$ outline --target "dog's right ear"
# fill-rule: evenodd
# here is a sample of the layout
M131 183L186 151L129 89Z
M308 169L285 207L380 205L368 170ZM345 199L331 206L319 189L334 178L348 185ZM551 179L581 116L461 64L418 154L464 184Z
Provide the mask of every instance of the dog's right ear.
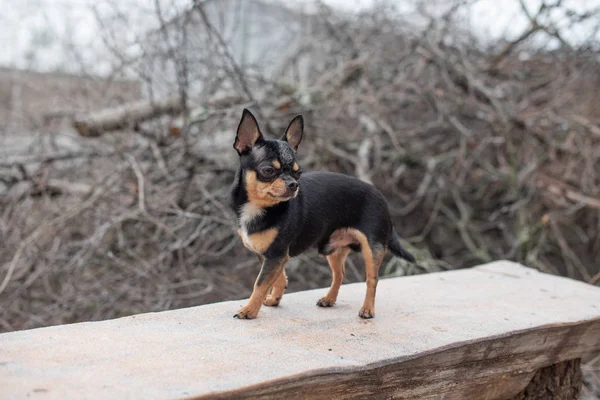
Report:
M263 136L261 132L255 117L253 115L248 109L244 109L243 114L237 129L236 138L233 146L237 151L239 155L249 152L255 144L263 140Z

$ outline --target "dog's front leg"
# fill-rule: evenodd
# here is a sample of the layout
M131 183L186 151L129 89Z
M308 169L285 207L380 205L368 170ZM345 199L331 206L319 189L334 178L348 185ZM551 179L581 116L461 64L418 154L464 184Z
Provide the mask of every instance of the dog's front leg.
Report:
M285 268L283 268L280 274L275 281L272 286L272 290L263 303L266 306L278 306L282 298L284 293L287 288L288 281L287 277L285 273Z
M261 270L255 283L253 292L247 305L241 308L234 316L234 318L245 319L252 319L256 317L259 311L261 306L267 295L269 290L273 284L283 272L284 267L289 257L285 256L284 257L272 258L265 258Z

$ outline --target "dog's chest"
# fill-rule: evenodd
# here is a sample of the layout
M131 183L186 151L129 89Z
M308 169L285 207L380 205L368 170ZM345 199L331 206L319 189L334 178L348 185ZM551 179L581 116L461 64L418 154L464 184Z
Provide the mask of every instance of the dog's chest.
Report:
M240 228L238 232L240 235L245 246L250 250L255 252L260 253L262 249L259 243L253 243L254 235L248 235L248 226L251 222L257 218L261 217L265 212L264 208L257 207L247 202L242 208L240 216L239 221Z

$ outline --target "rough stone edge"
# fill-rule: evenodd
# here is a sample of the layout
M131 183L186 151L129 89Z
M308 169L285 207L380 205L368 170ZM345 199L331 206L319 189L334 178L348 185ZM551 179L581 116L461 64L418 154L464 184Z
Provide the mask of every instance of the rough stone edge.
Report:
M431 356L458 349L465 346L488 343L516 336L523 336L547 330L554 330L597 325L596 329L600 330L600 317L581 321L569 323L548 324L491 336L484 338L457 342L411 355L397 357L391 359L359 366L323 368L292 375L255 384L232 390L208 393L197 396L191 396L185 399L190 400L227 399L254 398L271 398L272 394L261 395L260 393L278 386L289 386L314 379L332 377L337 375L341 376L358 373L366 373L377 374L378 370L395 365L397 366ZM560 357L552 360L548 363L541 364L533 367L527 372L530 377L522 387L513 389L513 393L507 397L515 395L524 390L536 373L541 369L550 367L556 364L574 359L579 357ZM594 349L588 351L600 351L600 337ZM586 351L580 353L579 358L588 353ZM304 398L309 398L306 393L304 393Z
M549 395L555 400L565 400L578 399L580 395L583 383L583 374L581 368L581 358L564 361L538 369L527 386L518 394L509 400L542 400L547 399Z

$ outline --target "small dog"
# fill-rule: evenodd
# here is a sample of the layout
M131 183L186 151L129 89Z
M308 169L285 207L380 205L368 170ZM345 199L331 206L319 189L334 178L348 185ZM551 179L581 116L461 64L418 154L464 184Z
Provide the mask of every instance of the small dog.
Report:
M244 109L233 146L239 154L240 164L231 193L231 205L239 220L239 233L245 246L259 256L262 266L248 304L240 309L233 317L243 319L251 319L256 317L262 304L269 306L278 306L287 287L287 279L284 268L289 259L315 246L319 253L326 256L332 271L332 283L327 295L318 300L317 305L321 307L332 307L336 301L339 289L345 274L345 260L350 251L362 252L366 268L367 294L358 316L366 319L375 317L374 306L379 267L388 248L396 256L415 262L414 257L402 247L395 233L385 198L375 187L358 179L341 174L325 172L311 172L304 174L294 155L303 138L303 118L299 115L292 120L280 140L268 140L263 137L255 117L248 110Z

